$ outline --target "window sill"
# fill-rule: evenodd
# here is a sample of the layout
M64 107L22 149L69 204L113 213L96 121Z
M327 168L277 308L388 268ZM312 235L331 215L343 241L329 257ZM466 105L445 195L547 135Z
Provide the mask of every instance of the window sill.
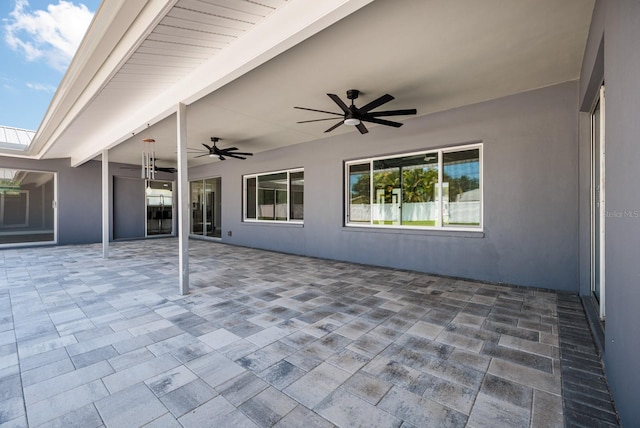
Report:
M483 230L455 229L423 229L411 228L389 227L368 226L354 225L346 225L342 227L343 232L364 233L389 234L415 235L434 236L465 238L484 238L485 234Z
M304 223L300 222L275 221L269 221L249 220L245 220L241 222L243 225L260 226L269 226L292 227L300 227L300 228L304 227Z

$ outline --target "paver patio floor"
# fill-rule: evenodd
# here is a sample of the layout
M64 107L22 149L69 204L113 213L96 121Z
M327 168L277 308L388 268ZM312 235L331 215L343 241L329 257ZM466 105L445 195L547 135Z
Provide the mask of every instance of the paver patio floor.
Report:
M109 260L101 259L101 245L0 250L0 427L40 426L119 427L406 427L562 427L568 415L575 420L597 421L602 426L616 426L615 414L577 296L548 291L445 278L410 272L281 254L202 241L190 241L191 294L184 296L178 294L177 239L113 243ZM581 372L603 381L581 389ZM601 402L603 411L590 417L589 400ZM569 361L561 352L567 345Z

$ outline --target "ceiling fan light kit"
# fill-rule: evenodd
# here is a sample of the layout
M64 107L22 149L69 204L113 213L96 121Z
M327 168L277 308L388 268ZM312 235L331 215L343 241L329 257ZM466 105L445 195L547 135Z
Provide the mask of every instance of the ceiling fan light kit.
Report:
M293 108L304 110L328 114L344 117L344 118L324 132L330 132L343 124L350 126L355 126L361 134L365 134L369 131L362 122L366 122L395 127L401 127L402 123L381 119L378 117L406 115L416 115L417 109L409 109L382 111L374 112L373 110L394 99L392 95L386 94L359 108L355 106L354 100L358 98L360 92L354 88L347 91L347 98L352 101L350 106L346 105L336 94L327 94L341 109L343 113L339 113L302 107L295 107ZM335 120L335 117L326 118L302 121L296 123L305 123L329 120Z

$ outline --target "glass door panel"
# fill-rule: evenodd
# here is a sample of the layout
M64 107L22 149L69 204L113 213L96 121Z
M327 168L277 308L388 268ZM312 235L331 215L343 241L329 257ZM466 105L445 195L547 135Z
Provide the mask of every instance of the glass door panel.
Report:
M604 85L600 90L600 95L591 115L592 143L592 205L591 209L592 215L591 239L592 243L591 265L592 269L591 288L592 294L598 304L600 318L604 319L605 314L604 291L604 256L605 212L605 188L604 147L605 143L604 128Z
M55 174L50 172L42 172L0 168L0 244L40 243L56 242L56 233Z
M204 204L203 195L203 181L194 181L190 183L191 205L191 212L190 233L196 235L202 235L204 230L203 208Z
M593 125L593 132L594 146L593 155L594 181L593 185L594 191L594 196L593 200L594 204L594 222L593 237L594 241L593 280L593 294L597 301L600 302L600 277L599 273L600 257L600 223L599 219L601 187L600 184L600 154L599 133L600 135L599 124L600 108L598 103L592 115Z
M206 221L205 236L214 237L221 237L220 218L220 192L219 185L220 181L219 177L214 179L210 179L204 180L205 202L206 202L205 209L205 217Z
M221 238L221 178L214 178L190 182L191 210L191 224L190 231L192 235Z
M146 205L147 217L146 236L163 235L171 235L173 232L173 201L172 182L146 180Z

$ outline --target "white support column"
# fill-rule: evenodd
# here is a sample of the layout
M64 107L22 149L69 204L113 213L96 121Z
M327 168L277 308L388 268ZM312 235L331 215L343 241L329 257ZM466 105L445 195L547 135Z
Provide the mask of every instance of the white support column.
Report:
M178 225L179 247L179 286L181 295L185 295L189 293L189 207L188 182L187 148L186 113L186 104L179 103L177 109L177 171L178 203Z
M109 213L109 167L108 150L102 150L102 236L103 258L108 258L109 254L109 222L110 218Z

